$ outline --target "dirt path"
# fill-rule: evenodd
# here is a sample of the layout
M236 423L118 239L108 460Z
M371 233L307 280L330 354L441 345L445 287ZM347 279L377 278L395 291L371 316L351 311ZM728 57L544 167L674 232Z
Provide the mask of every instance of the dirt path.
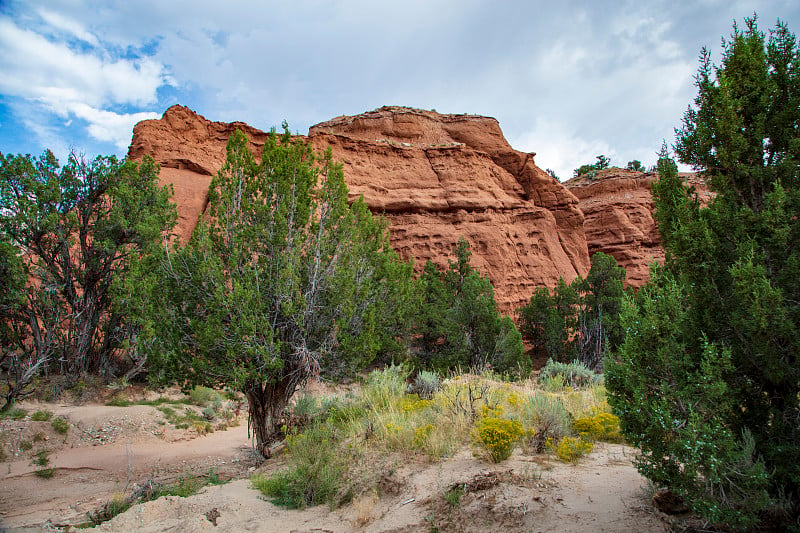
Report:
M243 480L204 489L200 494L187 498L167 497L138 506L98 527L97 531L114 532L131 531L154 532L250 531L263 533L296 532L391 532L402 533L438 531L471 532L501 531L508 532L662 532L667 530L665 523L645 502L641 478L630 463L632 450L623 446L601 444L593 454L576 466L547 461L540 463L518 455L499 465L486 465L465 451L439 464L421 463L408 465L397 475L398 491L372 500L361 499L339 510L330 511L325 505L296 512L282 509L266 501ZM456 507L442 496L453 484L466 487ZM220 529L216 529L209 518L213 518Z
M517 453L501 464L491 465L476 459L468 449L437 464L421 460L406 461L391 475L392 485L378 496L363 497L334 512L323 506L293 512L274 506L249 486L248 478L255 465L245 424L200 437L191 430L176 430L163 423L161 412L150 406L113 407L45 405L71 423L67 437L53 433L49 422L3 422L3 430L17 443L41 432L41 443L51 450L48 460L57 473L48 480L36 476L30 453L19 453L0 465L0 527L16 531L49 531L85 521L87 513L142 480L172 481L181 475L214 473L236 479L228 484L203 488L199 494L187 498L165 497L135 507L96 528L101 531L173 532L220 531L296 532L316 531L417 532L440 531L636 532L666 531L665 524L648 502L643 489L644 481L631 464L633 450L622 445L598 444L593 453L574 466L543 457L528 457ZM453 485L464 488L458 503L448 502L444 496ZM264 466L274 469L274 461Z
M53 432L50 422L20 422L4 421L5 430L17 444L26 440L31 443L37 433L43 436L33 450L48 449L48 466L56 469L53 478L44 479L34 474L43 467L32 463L31 452L18 451L0 466L0 527L11 528L40 525L49 521L54 524L74 524L86 521L86 513L95 510L116 494L130 491L134 483L150 480L170 483L180 476L203 475L211 472L228 477L246 476L249 468L255 464L246 427L242 425L202 436L191 430L177 430L161 423L162 414L151 406L110 407L93 405L83 406L23 405L30 411L46 408L69 421L70 428L66 437Z

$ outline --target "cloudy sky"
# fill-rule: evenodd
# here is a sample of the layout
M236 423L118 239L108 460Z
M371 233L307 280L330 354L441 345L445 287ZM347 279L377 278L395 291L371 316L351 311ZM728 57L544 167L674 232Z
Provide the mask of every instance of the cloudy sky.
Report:
M570 177L574 168L604 153L620 166L635 158L651 165L663 139L671 143L684 110L694 97L693 77L702 46L718 54L722 37L730 34L732 24L757 11L762 31L771 28L780 17L794 33L800 32L800 0L671 0L516 1L491 0L213 1L183 0L99 1L65 0L31 1L0 0L0 152L38 154L50 147L61 159L72 149L89 155L126 153L136 121L159 117L171 104L185 104L211 120L243 121L264 130L288 120L291 130L306 134L310 125L341 115L353 115L385 105L402 105L453 113L481 114L497 118L509 142L519 150L536 152L537 165L555 170L562 180Z

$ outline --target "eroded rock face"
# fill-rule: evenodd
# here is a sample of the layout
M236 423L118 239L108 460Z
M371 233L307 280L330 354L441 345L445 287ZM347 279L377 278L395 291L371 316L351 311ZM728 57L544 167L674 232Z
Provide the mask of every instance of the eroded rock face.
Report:
M564 184L579 200L579 206L585 217L584 228L590 256L597 252L602 252L613 256L627 271L626 284L635 287L642 287L649 279L649 264L655 261L663 264L665 254L653 215L655 206L651 196L651 184L659 177L654 173L645 173L611 168L600 171L593 180L582 177L571 179ZM695 173L680 173L681 177L696 189L700 202L706 204L711 196L704 182Z
M392 244L405 259L413 257L418 271L428 259L445 266L459 237L464 236L472 246L473 264L493 281L500 310L509 313L526 302L536 286L554 286L560 276L569 281L588 272L589 258L584 231L584 218L575 196L535 165L533 155L511 149L494 118L466 115L446 115L402 107L387 107L352 117L339 117L312 127L307 138L317 150L332 149L334 158L342 163L352 198L362 195L372 210L389 218ZM241 123L211 122L182 106L172 106L160 120L143 121L135 126L129 157L137 159L149 154L162 166L162 181L173 185L180 218L177 232L183 240L190 236L207 203L207 189L213 174L222 166L227 139L237 127L248 134L257 155L267 134Z

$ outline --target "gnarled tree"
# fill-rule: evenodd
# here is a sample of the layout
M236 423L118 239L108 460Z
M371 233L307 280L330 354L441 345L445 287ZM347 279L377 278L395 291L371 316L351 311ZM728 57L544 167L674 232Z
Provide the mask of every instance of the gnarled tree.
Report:
M155 370L153 377L162 381L215 386L226 385L245 394L249 403L249 421L259 451L268 456L270 445L279 438L278 417L298 388L331 366L348 367L342 360L366 364L381 347L381 312L389 312L386 305L391 289L386 279L396 271L404 271L389 244L385 221L373 217L361 198L350 205L341 167L332 161L330 152L318 158L302 140L292 139L287 130L280 137L273 132L264 145L260 164L254 159L247 136L238 131L229 138L226 161L210 186L209 220L200 223L188 245L168 251L149 285L155 289L143 303L140 319Z
M41 158L0 154L0 239L4 297L0 307L3 359L9 361L9 391L18 390L39 370L45 368L75 376L85 373L114 373L115 358L131 334L124 320L125 310L113 297L113 285L127 274L131 261L160 248L164 237L176 222L175 207L169 203L170 190L158 187L158 167L150 160L137 163L112 157L99 157L90 162L73 154L62 168L49 150Z

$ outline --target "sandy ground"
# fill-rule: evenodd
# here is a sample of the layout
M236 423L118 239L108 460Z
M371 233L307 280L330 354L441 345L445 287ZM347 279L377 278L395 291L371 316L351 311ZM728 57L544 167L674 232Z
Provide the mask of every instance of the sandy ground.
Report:
M168 483L181 476L213 473L233 481L220 486L209 486L189 498L167 497L136 506L95 529L102 531L172 532L221 531L296 532L422 532L435 531L632 532L667 531L662 515L652 509L643 479L632 465L633 449L620 445L598 443L593 453L576 465L567 465L546 457L529 457L516 453L511 459L495 466L476 459L468 449L439 463L408 459L395 471L386 474L380 498L372 493L334 511L325 505L296 512L276 507L251 488L248 477L256 469L275 469L275 459L260 466L251 449L244 418L239 426L201 436L193 430L178 430L163 422L163 415L151 406L110 407L95 405L22 404L27 410L48 409L70 421L70 430L65 437L54 432L49 422L2 420L6 461L0 464L0 531L58 531L85 521L88 514L117 494L130 492L136 483L149 479ZM14 445L39 433L39 444L51 451L49 464L57 469L53 478L45 479L35 476L30 452L20 450ZM454 485L464 489L456 506L443 497Z

